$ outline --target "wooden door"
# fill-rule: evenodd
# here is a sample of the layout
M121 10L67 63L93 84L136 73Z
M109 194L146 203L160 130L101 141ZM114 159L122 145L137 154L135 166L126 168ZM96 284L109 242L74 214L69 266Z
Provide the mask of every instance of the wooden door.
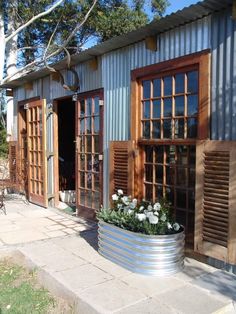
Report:
M88 218L93 218L95 215L95 211L99 209L102 201L102 188L103 182L102 178L103 140L103 94L99 91L94 93L83 94L79 99L76 110L76 184L77 206L77 213L81 216Z
M28 187L29 201L44 207L48 207L47 190L47 167L46 144L46 100L36 100L25 104L26 114L27 141L27 147L28 181Z

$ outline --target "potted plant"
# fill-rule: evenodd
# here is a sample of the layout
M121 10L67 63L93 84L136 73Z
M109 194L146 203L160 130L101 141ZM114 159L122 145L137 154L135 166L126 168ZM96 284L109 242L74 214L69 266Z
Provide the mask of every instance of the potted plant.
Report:
M172 274L178 272L183 268L184 254L184 227L173 220L170 209L170 204L164 200L153 204L144 200L140 203L135 199L123 195L123 190L118 190L117 194L112 195L113 205L110 209L101 208L97 215L99 221L98 226L98 233L99 253L108 259L134 272L149 275L159 276Z

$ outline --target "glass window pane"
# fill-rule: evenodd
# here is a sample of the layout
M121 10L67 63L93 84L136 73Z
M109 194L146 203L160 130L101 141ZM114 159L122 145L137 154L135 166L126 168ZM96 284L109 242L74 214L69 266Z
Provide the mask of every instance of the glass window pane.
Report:
M153 81L153 97L161 97L161 79L156 79L154 80Z
M92 193L91 192L87 192L86 195L86 203L87 207L92 208Z
M150 119L150 101L146 101L144 102L143 103L143 119Z
M175 97L175 116L184 116L184 96L177 96L179 97Z
M145 148L145 156L146 158L145 157L146 162L153 162L153 148L149 146L148 146L146 147Z
M150 182L154 181L153 180L153 166L151 165L145 165L145 181Z
M182 93L184 93L185 89L184 79L185 77L184 73L180 73L180 74L175 75L175 94Z
M85 114L85 102L86 101L82 100L80 102L80 114L79 112L80 117L83 117Z
M146 138L150 138L150 121L145 121L147 122L143 122L143 137Z
M175 119L175 126L174 130L175 134L175 138L184 138L184 119Z
M185 212L181 210L177 210L176 213L176 221L180 224L186 227L186 214Z
M92 98L88 98L86 104L86 114L87 116L91 116L93 112L92 111Z
M153 199L153 189L152 185L148 184L145 184L145 199L149 201L152 201Z
M166 138L171 138L172 136L171 120L170 119L166 120L167 119L163 120L163 137Z
M198 95L189 95L187 98L187 114L188 116L195 115L198 113Z
M150 98L150 90L151 84L150 80L145 80L147 81L143 81L143 99L147 99Z
M176 205L177 207L185 209L186 207L186 190L184 190L176 189Z
M175 181L175 168L167 166L165 167L166 169L166 184L169 185L174 185Z
M156 183L161 183L162 185L163 181L163 166L156 166L155 168L156 172L156 174L155 172L156 177L155 179Z
M93 156L93 169L91 169L95 172L99 172L99 154L98 156L97 154Z
M188 162L188 151L187 146L181 146L183 145L179 146L179 145L176 147L177 151L177 164L180 165L186 165Z
M88 152L92 152L92 136L86 136L86 151Z
M162 163L163 165L164 161L163 159L164 157L164 146L159 146L155 147L155 162L158 163Z
M191 187L195 187L195 168L190 168L189 171L189 179L188 186Z
M163 116L166 117L171 117L172 115L172 98L168 98L164 99L164 111Z
M94 141L94 151L95 153L99 153L99 136L95 136L93 137Z
M81 205L85 205L85 191L84 190L80 190L80 193L79 202Z
M196 147L194 146L189 146L189 165L191 165L195 166L196 158Z
M80 119L80 134L84 134L85 132L85 126L84 119Z
M99 115L99 97L97 96L98 97L94 97L94 113L95 115Z
M94 117L94 133L98 134L99 132L100 127L99 124L100 120L99 122L99 116L95 116L97 117Z
M195 118L190 118L189 120L188 118L187 125L187 137L190 138L196 138L197 136L197 119Z
M87 154L86 156L87 164L87 170L92 170L92 155L91 154Z
M156 187L155 194L156 192L156 197L155 201L160 201L163 197L163 186L161 185L157 185Z
M87 175L87 187L88 189L92 189L92 178L93 174L90 172L88 172Z
M154 100L153 103L153 118L160 118L161 116L161 101L159 100Z
M165 198L168 199L166 200L172 204L170 205L174 205L174 192L173 188L169 187L166 187L165 190Z
M164 96L172 95L172 77L170 76L166 77L165 76L163 80L164 84Z
M99 191L100 187L99 177L99 173L95 173L94 176L94 189L98 191Z
M189 210L193 210L194 212L195 208L195 195L194 190L190 191L188 193L188 208Z
M198 91L198 71L192 71L187 73L187 92L190 93L197 93Z
M160 138L160 131L161 133L160 126L160 121L153 121L153 128L152 137L155 138Z
M177 168L176 171L177 171L176 176L177 174L177 182L176 182L178 186L186 186L187 184L187 168Z
M80 172L80 187L85 187L85 176L84 172Z
M86 118L86 133L89 134L92 132L92 118Z

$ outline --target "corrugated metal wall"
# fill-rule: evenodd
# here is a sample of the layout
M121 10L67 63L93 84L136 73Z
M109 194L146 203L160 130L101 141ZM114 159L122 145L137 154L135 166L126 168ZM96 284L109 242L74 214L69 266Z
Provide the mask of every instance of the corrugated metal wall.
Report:
M236 21L232 20L231 16L233 11L229 10L224 13L220 13L212 15L212 26L211 30L212 44L212 94L211 125L212 139L217 140L236 140Z
M104 111L104 186L104 205L107 206L109 195L109 141L114 140L125 140L129 139L130 133L130 84L131 80L130 73L133 69L156 63L178 57L210 48L210 31L211 17L205 17L205 18L162 34L158 38L159 50L155 52L146 49L144 41L104 55L102 59L102 66L105 110Z

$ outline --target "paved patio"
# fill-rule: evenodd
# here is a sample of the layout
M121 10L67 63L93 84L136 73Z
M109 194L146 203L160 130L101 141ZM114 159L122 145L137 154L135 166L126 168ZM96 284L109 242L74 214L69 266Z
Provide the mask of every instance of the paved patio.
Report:
M39 280L46 287L54 293L65 298L75 305L76 313L83 314L107 313L138 314L172 314L176 313L185 314L203 314L218 313L231 314L236 313L236 276L227 273L196 261L192 259L186 258L184 271L168 278L153 278L134 274L114 264L100 256L97 251L97 232L95 223L69 216L54 209L45 209L31 204L26 206L20 199L6 203L7 215L0 214L0 256L10 256L17 262L30 268L37 267Z

